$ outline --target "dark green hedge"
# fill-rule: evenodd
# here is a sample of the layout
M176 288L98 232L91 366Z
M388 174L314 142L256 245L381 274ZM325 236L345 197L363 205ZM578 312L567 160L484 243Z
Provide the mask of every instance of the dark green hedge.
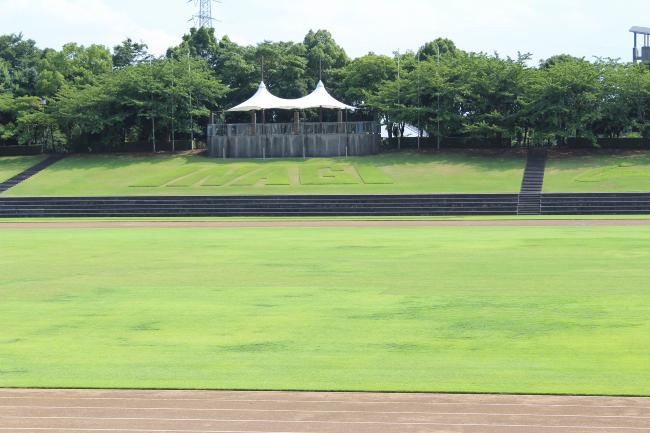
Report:
M38 145L34 146L0 146L0 156L14 156L33 155L37 155L42 153L42 146Z

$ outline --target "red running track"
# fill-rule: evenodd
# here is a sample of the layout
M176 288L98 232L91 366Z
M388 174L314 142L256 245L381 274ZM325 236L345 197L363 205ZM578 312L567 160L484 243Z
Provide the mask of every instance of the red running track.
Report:
M145 433L439 433L450 432L489 433L628 433L650 432L650 398L464 395L419 394L321 393L173 391L12 390L0 390L0 432L31 433L96 433L100 432Z

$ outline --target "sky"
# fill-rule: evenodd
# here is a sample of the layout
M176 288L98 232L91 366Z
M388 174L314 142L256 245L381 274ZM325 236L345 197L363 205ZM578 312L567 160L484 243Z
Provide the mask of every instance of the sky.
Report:
M650 26L650 2L639 0L322 0L222 0L213 6L217 37L227 35L239 44L253 44L266 40L301 41L310 29L327 28L351 57L357 57L370 52L390 54L396 51L416 50L425 42L440 37L450 38L464 51L480 51L515 57L518 52L531 52L536 61L562 52L585 58L601 57L620 58L628 62L632 54L632 36L628 31L632 25ZM85 45L96 43L111 47L128 37L148 44L152 53L163 54L168 46L177 45L192 24L188 21L197 9L193 1L181 0L0 0L0 34L18 33L35 40L40 47L60 48L64 43L74 41Z

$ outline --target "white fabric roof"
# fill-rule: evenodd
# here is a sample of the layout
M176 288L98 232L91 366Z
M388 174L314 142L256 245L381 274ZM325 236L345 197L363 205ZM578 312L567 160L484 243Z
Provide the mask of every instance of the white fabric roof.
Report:
M310 94L293 102L301 109L316 108L339 109L343 110L347 109L350 110L354 110L355 108L340 102L331 96L326 89L323 82L319 81L315 90Z
M271 94L268 90L264 82L261 82L256 93L248 100L228 110L228 111L235 112L258 111L269 109L296 109L299 108L291 104L291 100L279 98Z
M298 110L313 108L343 109L355 110L355 108L338 101L329 94L321 80L313 93L298 99L285 99L277 97L269 92L264 82L261 82L256 93L248 100L227 111L234 112L257 111L271 109Z

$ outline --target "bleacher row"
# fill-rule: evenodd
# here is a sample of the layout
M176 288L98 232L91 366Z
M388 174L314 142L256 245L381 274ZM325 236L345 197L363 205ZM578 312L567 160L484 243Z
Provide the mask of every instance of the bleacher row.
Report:
M230 197L224 196L144 197L78 197L62 198L58 197L0 198L0 217L144 217L269 216L435 216L462 216L517 215L518 194L472 194L457 195L313 196L248 196ZM633 214L650 214L650 193L611 193L607 194L542 194L541 215Z
M249 196L229 197L225 196L141 197L90 197L68 198L0 198L0 217L192 217L215 216L410 216L451 215L516 215L518 198L516 194L507 195L405 195L383 196Z

